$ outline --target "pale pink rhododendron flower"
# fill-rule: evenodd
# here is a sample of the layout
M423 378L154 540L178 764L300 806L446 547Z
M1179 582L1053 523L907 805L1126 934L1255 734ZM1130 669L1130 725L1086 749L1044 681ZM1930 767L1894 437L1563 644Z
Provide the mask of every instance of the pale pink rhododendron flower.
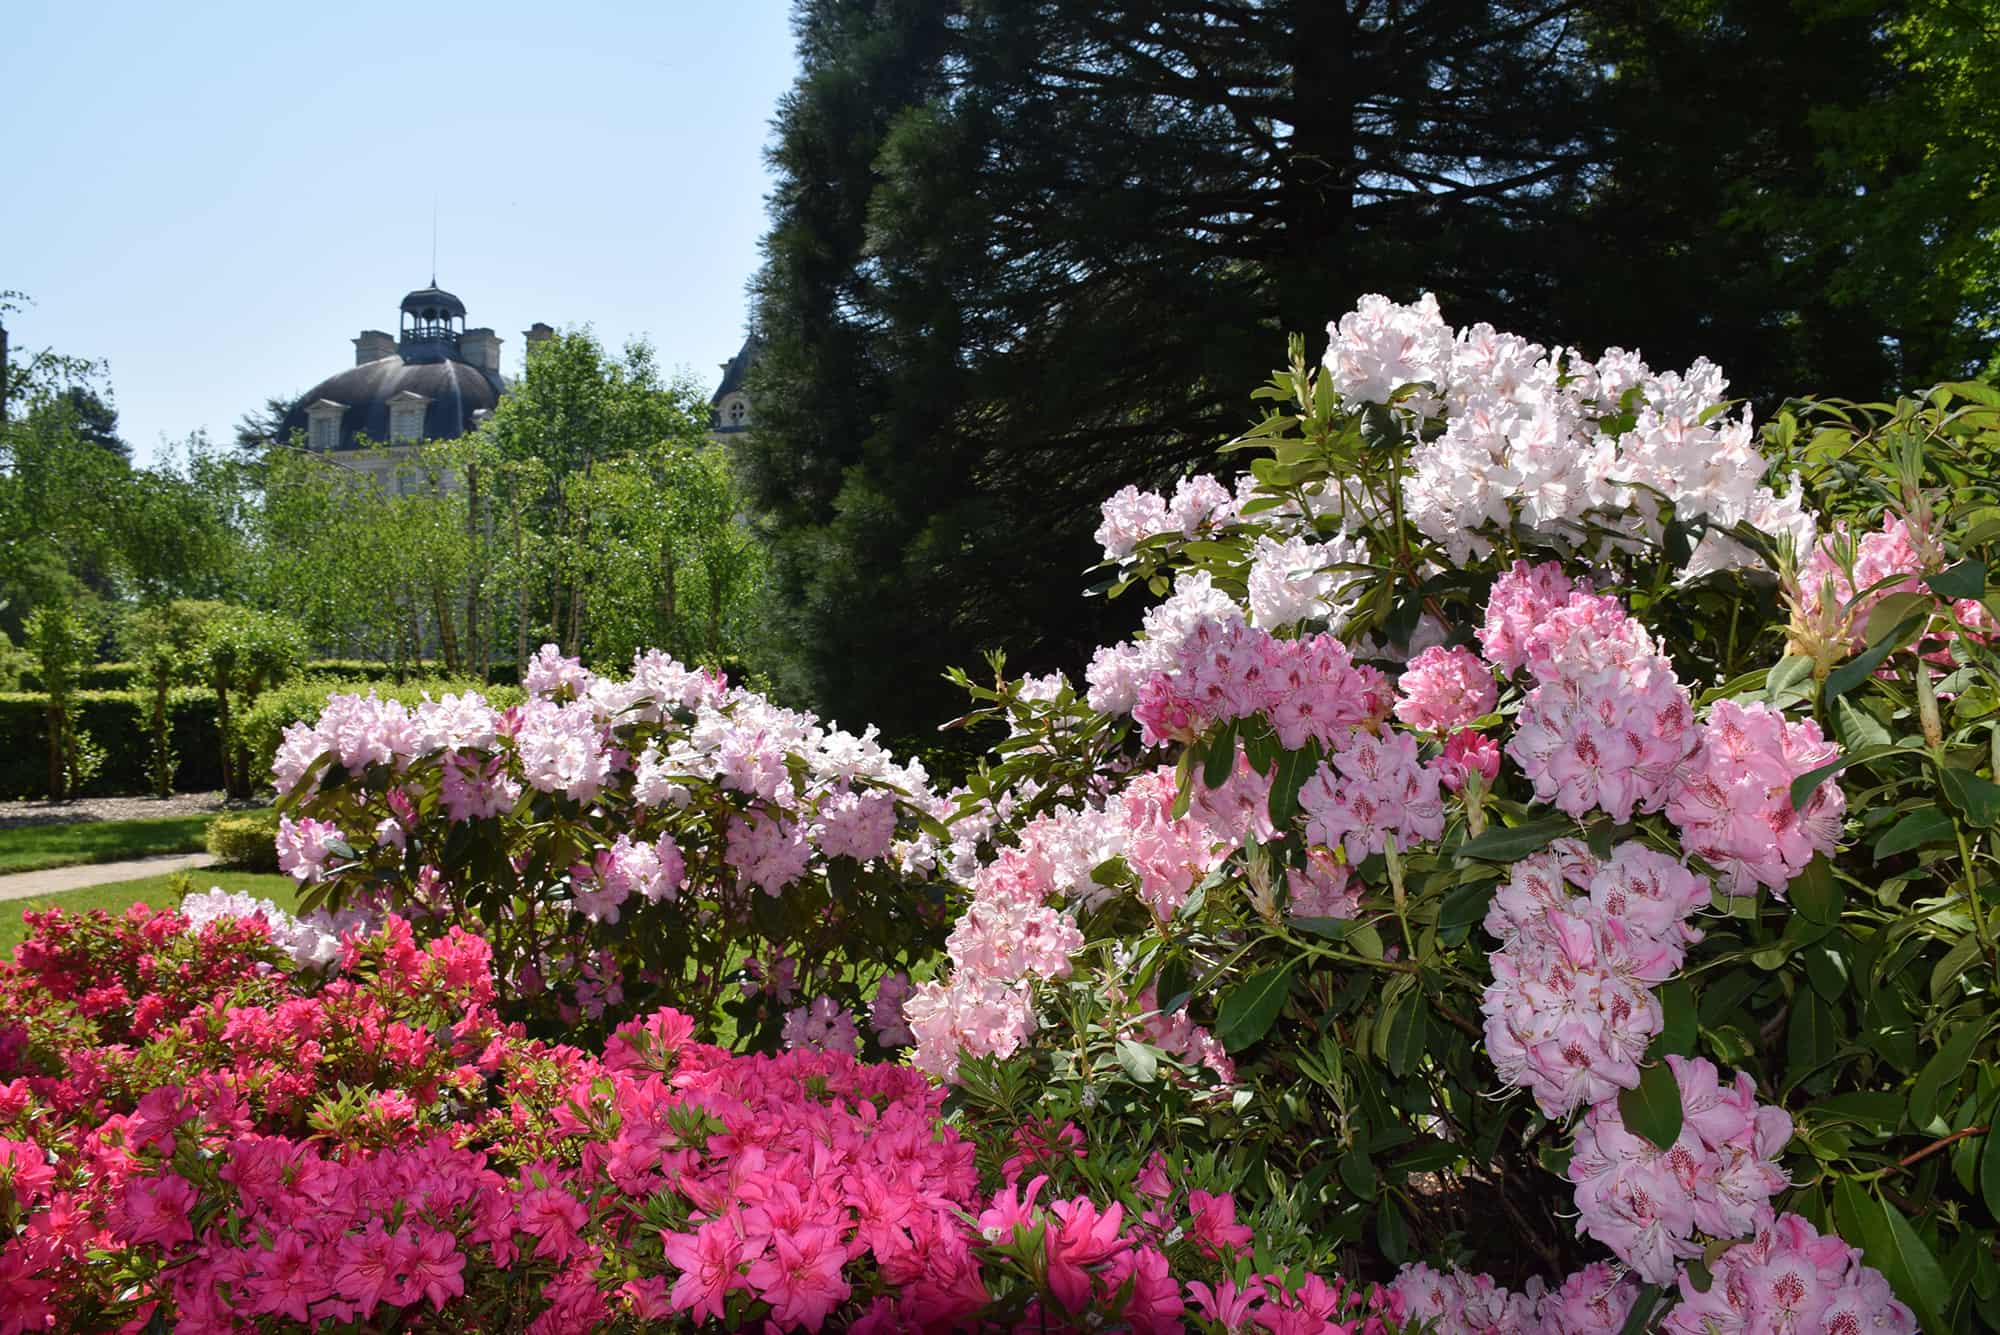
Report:
M1497 686L1487 665L1465 648L1433 646L1412 659L1395 685L1400 698L1395 707L1395 718L1411 728L1443 734L1458 729L1491 712L1497 703Z
M1547 1117L1561 1118L1639 1084L1639 1063L1663 1023L1660 1005L1650 988L1675 974L1687 946L1701 938L1686 920L1708 903L1707 883L1665 855L1631 842L1619 845L1602 861L1573 839L1516 862L1489 907L1484 929L1502 944L1490 958L1493 978L1482 999L1488 1053L1504 1083L1529 1088Z
M1860 1251L1834 1235L1821 1235L1807 1220L1789 1212L1773 1219L1750 1241L1729 1249L1712 1267L1712 1282L1703 1291L1684 1273L1679 1277L1680 1301L1665 1317L1663 1329L1676 1335L1708 1335L1714 1331L1772 1332L1782 1335L1824 1332L1828 1335L1914 1335L1919 1326L1912 1311L1898 1301L1881 1273L1863 1264Z
M859 1047L859 1032L853 1016L830 996L814 997L809 1006L797 1008L787 1013L782 1030L782 1040L787 1050L806 1049L811 1051L854 1053Z
M295 820L286 815L280 819L276 842L278 867L302 884L316 884L325 873L327 864L334 855L332 844L342 839L341 830L334 824L308 817Z
M1845 795L1835 781L1820 782L1802 811L1793 807L1789 791L1795 779L1835 760L1840 752L1812 719L1791 722L1764 704L1719 700L1698 732L1698 748L1680 768L1666 809L1688 849L1726 873L1725 889L1736 895L1754 894L1758 884L1771 888L1782 900L1785 886L1818 854L1834 851L1845 815Z
M1770 1227L1773 1217L1772 1197L1790 1184L1777 1159L1791 1135L1792 1121L1783 1110L1758 1104L1749 1075L1739 1073L1733 1085L1721 1087L1715 1067L1705 1060L1668 1056L1684 1105L1683 1128L1676 1143L1665 1151L1625 1127L1615 1098L1595 1105L1579 1128L1567 1175L1577 1186L1578 1230L1601 1241L1651 1283L1672 1283L1681 1262L1702 1254L1696 1234L1722 1238L1744 1237Z

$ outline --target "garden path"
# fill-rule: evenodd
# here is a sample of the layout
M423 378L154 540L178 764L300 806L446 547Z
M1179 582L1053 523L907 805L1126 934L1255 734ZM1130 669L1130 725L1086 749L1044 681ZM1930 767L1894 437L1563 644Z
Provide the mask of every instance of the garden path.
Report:
M65 892L96 885L185 870L191 870L213 865L215 858L205 852L162 856L0 875L0 902Z

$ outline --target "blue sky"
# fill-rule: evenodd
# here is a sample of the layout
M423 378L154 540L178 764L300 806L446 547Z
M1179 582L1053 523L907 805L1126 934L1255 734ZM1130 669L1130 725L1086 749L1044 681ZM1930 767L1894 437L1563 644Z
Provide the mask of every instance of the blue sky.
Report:
M11 134L0 225L0 288L27 292L35 304L6 320L15 345L107 359L123 434L143 460L198 428L224 440L237 417L272 395L300 393L353 361L352 337L365 327L394 331L400 296L430 279L432 197L438 202L438 282L465 300L470 325L496 328L511 375L528 324L591 325L608 343L645 333L668 368L685 368L710 387L742 339L769 181L762 157L773 112L796 70L785 0L513 3L473 0L450 3L8 3L0 67Z

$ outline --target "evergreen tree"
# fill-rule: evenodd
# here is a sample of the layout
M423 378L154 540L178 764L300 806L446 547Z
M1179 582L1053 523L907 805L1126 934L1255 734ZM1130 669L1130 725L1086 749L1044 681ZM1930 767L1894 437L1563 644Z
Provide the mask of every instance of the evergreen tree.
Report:
M773 535L774 575L799 655L795 680L832 712L908 731L951 706L938 670L1002 645L1023 665L1074 664L1117 611L1077 599L1098 498L1125 481L1165 479L1250 419L1244 392L1281 358L1285 331L1317 329L1365 291L1437 290L1455 317L1525 324L1559 274L1548 221L1574 211L1595 151L1585 136L1592 76L1568 3L1181 0L1149 5L809 1L798 8L803 75L780 111L774 161L781 175L758 293L766 353L752 381L759 414L749 458L752 495Z

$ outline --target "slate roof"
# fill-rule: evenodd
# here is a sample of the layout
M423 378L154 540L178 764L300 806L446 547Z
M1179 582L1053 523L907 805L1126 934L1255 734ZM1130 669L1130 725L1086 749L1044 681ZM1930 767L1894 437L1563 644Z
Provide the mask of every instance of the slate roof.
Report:
M308 430L307 407L323 399L344 404L338 449L357 449L357 437L365 435L373 445L390 443L390 399L407 390L428 398L423 433L425 440L452 439L471 432L474 412L496 408L503 388L499 377L459 360L408 361L398 354L351 368L322 382L300 398L283 420L280 438Z

